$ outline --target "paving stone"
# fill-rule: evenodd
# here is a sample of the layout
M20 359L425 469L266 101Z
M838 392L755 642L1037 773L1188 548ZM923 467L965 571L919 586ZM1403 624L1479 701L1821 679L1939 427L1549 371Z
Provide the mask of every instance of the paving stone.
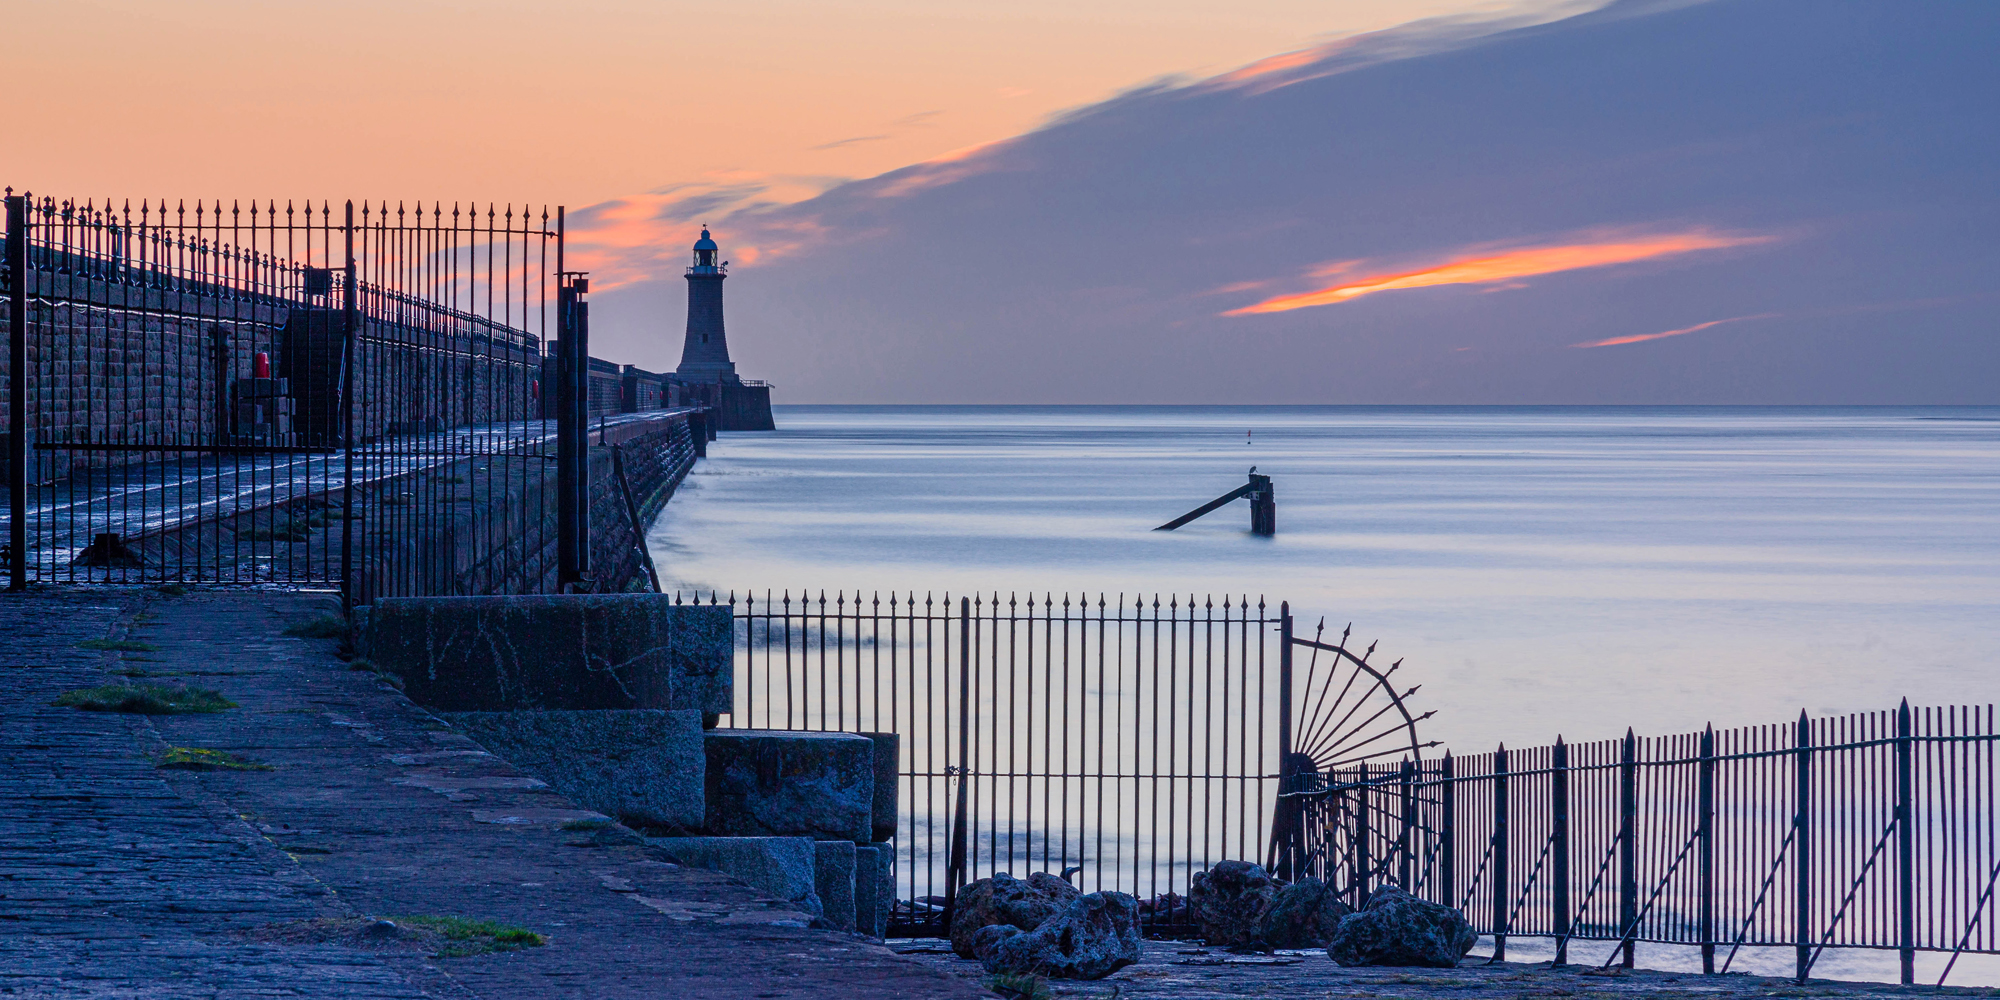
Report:
M322 612L326 598L267 592L205 592L169 599L136 590L52 591L0 596L0 928L0 995L109 998L293 996L454 1000L700 998L877 998L982 997L984 991L844 934L805 927L807 914L736 879L668 861L634 840L563 828L564 819L592 813L444 724L368 672L353 671L333 656L335 641L282 638L282 627ZM276 943L246 937L304 921L422 914L468 916L521 926L548 935L548 946L492 956L446 959L337 945ZM243 707L216 715L143 717L52 708L57 692L118 680L119 655L77 649L78 641L135 638L160 646L143 665L167 682L196 672ZM157 770L152 759L168 745L214 748L269 763L275 771L201 772ZM800 840L808 885L812 847Z
M443 716L454 728L527 773L541 779L578 805L616 818L627 825L681 831L698 829L704 820L704 756L700 711L633 710L454 713Z

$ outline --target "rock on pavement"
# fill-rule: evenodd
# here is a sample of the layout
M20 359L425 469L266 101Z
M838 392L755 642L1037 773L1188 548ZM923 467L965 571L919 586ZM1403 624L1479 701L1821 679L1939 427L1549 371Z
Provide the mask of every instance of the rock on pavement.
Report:
M975 881L956 895L950 931L951 947L961 958L974 958L973 937L983 926L1008 925L1024 931L1033 930L1082 894L1065 880L1045 872L1032 873L1027 880L1019 880L1004 872Z
M1265 946L1260 937L1263 917L1277 897L1278 887L1259 865L1245 861L1224 861L1192 877L1188 900L1203 939L1211 946L1262 950Z
M1473 947L1477 935L1458 910L1417 898L1397 887L1385 886L1376 890L1362 911L1344 916L1326 944L1329 957L1342 966L1413 966L1452 968Z
M1060 912L1043 921L1035 930L1024 931L1007 924L986 925L972 935L978 958L989 974L1035 974L1053 978L1097 980L1139 960L1141 947L1136 899L1121 892L1094 892L1071 900Z
M1353 911L1318 879L1309 876L1278 890L1270 905L1260 919L1257 936L1266 947L1276 949L1304 949L1321 947L1332 935L1342 918Z

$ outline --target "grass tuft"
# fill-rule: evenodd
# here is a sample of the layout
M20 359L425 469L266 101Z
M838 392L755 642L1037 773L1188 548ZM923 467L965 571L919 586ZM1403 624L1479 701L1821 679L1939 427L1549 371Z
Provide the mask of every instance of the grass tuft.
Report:
M170 746L155 764L158 768L204 771L232 770L243 771L274 771L275 767L223 751L200 748Z
M250 528L239 532L237 537L244 540L261 541L303 542L310 538L312 526L308 523L297 520L288 520L274 524L268 528Z
M77 643L79 648L103 651L148 652L158 651L160 647L143 641L125 640L92 639Z
M304 638L340 638L347 635L348 627L345 619L339 615L323 614L312 619L291 625L283 630L283 635Z
M439 957L459 957L542 946L548 940L541 934L521 928L496 922L451 916L400 916L392 918L396 923L435 932L443 938L445 943L437 952Z
M988 988L1007 1000L1051 1000L1052 994L1045 979L1039 976L1028 974L1000 974L990 977L987 981Z
M139 714L193 714L219 712L239 707L216 690L146 684L111 684L65 692L57 697L52 704L58 707L72 707L87 711L116 712Z
M564 831L591 831L610 828L616 826L616 821L603 817L590 817L569 820L562 823L559 828Z

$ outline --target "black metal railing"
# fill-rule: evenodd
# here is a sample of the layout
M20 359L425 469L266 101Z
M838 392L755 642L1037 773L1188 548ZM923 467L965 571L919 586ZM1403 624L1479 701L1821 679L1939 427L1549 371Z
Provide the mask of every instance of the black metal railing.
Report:
M1115 889L1138 896L1148 929L1162 933L1189 929L1184 901L1189 876L1213 863L1260 851L1277 787L1280 618L1258 601L1159 596L871 595L703 595L702 603L727 601L737 613L736 707L729 724L745 728L897 732L901 736L902 782L895 854L902 899L891 922L896 935L936 933L952 897L967 882L996 872L1067 871L1082 890Z
M16 196L9 189L5 304L9 325L5 427L11 488L5 553L9 582L211 583L336 588L352 603L397 594L536 592L592 586L586 574L560 566L558 509L586 508L570 527L588 532L591 498L561 484L591 481L588 443L558 461L558 438L582 439L584 418L602 426L657 419L656 438L631 444L692 456L687 425L638 407L663 408L663 392L613 393L607 404L556 420L556 397L566 388L555 344L566 327L582 342L582 308L558 308L567 293L580 303L581 278L562 272L562 209L370 203L117 203ZM591 535L569 561L580 566L600 540Z
M1728 971L1744 948L1789 947L1805 975L1825 948L1899 949L1907 976L1914 952L2000 952L1995 898L2000 866L1992 708L1910 709L1741 729L1452 756L1418 737L1411 688L1397 688L1400 663L1379 666L1346 635L1295 636L1289 608L1235 598L771 594L700 597L736 609L735 727L901 733L903 742L896 856L900 900L891 928L900 935L936 934L957 889L993 871L1070 873L1080 889L1117 889L1138 896L1149 934L1194 936L1185 901L1190 876L1224 859L1262 859L1281 878L1319 877L1357 906L1385 882L1462 910L1503 958L1510 938L1544 937L1565 962L1579 941L1604 943L1607 963L1626 961L1637 941L1692 946L1713 971Z
M1698 948L1704 972L1728 971L1745 948L1778 947L1793 951L1795 974L1803 980L1829 947L1897 950L1903 982L1912 982L1918 951L1949 954L1943 976L1962 952L1993 953L2000 944L1993 891L2000 878L2000 824L1996 824L1995 722L1991 705L1912 709L1907 703L1894 710L1728 730L1536 747L1426 761L1371 763L1289 777L1282 799L1291 809L1284 863L1327 880L1357 905L1385 881L1463 910L1503 958L1510 937L1553 938L1557 962L1569 962L1579 942L1611 942L1611 949L1582 956L1588 962L1632 966L1637 941Z

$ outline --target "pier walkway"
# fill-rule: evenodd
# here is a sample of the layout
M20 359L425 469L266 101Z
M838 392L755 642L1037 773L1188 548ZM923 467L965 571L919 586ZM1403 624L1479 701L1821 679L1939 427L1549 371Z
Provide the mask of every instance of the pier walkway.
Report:
M0 945L0 995L42 997L664 998L942 998L988 996L977 986L859 937L777 923L775 904L729 878L660 861L611 830L564 830L564 822L590 815L441 725L372 673L352 670L333 656L333 640L285 638L283 629L332 609L325 595L247 591L166 595L144 589L62 590L0 596ZM87 712L50 705L61 692L119 681L181 683L217 689L240 707L216 714L153 716ZM521 927L547 936L542 947L438 958L436 943L407 940L413 917L456 917ZM172 771L155 765L171 746L223 751L271 770Z

